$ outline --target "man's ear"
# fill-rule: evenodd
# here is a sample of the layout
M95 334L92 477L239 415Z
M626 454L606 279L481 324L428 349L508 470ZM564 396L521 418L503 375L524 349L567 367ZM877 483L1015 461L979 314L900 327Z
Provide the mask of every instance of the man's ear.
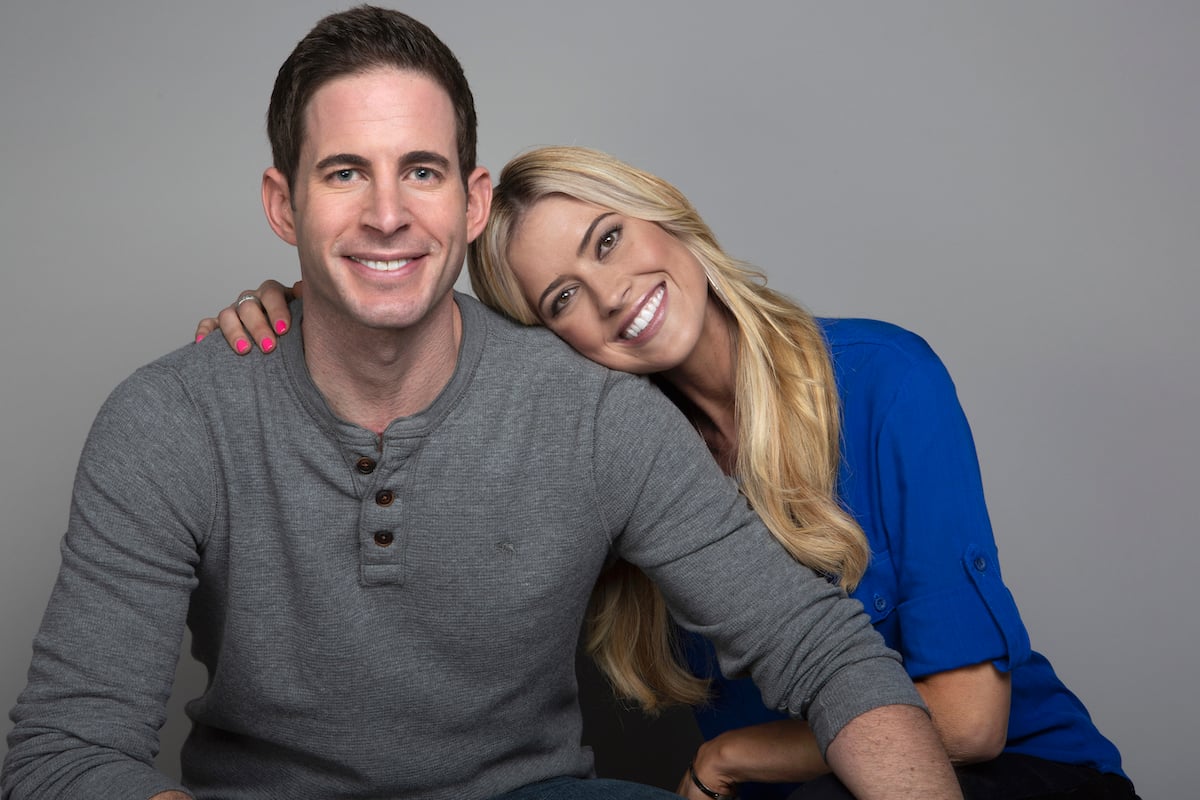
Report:
M269 223L273 231L282 239L293 246L297 244L294 215L291 199L291 194L286 177L275 166L264 170L262 182L262 203Z
M476 168L469 177L466 184L467 200L466 210L468 241L472 241L481 234L489 216L493 188L488 170L482 166Z

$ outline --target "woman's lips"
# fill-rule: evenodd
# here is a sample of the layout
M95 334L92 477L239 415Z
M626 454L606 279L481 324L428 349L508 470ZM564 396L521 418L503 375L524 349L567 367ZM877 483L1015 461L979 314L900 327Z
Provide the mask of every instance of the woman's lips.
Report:
M658 311L665 295L665 286L660 285L650 296L637 314L635 318L621 334L621 338L628 340L634 340L644 332Z

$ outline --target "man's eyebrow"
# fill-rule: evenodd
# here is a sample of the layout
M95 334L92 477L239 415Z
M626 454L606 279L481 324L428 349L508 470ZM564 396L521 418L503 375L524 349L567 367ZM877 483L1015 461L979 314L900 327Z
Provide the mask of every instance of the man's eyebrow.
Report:
M405 167L415 164L429 164L448 172L452 164L447 157L435 152L422 150L405 153L400 160L400 166ZM331 167L338 166L365 168L370 166L370 161L362 156L350 153L340 153L327 156L319 161L315 166L315 170L320 171Z
M451 165L450 161L445 155L432 151L417 150L406 153L400 160L401 166L408 166L416 164L430 164L437 167L444 172L449 172Z
M579 246L577 250L577 257L583 257L584 254L593 232L599 223L607 217L615 214L617 212L609 211L601 214L594 219L585 232L582 238Z
M364 168L369 166L369 161L365 158L355 154L341 153L327 156L319 161L314 168L316 170L323 170L333 166L338 166L357 167Z

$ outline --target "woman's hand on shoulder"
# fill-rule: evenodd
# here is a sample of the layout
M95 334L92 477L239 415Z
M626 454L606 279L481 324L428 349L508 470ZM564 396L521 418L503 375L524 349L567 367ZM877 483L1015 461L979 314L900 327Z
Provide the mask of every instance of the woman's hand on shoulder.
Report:
M197 326L195 340L200 341L213 331L219 328L230 347L240 355L245 355L256 345L266 354L276 348L276 338L290 331L291 319L288 303L303 293L303 281L298 281L290 288L274 280L268 280L263 282L257 290L249 290L240 294L236 300L214 317L202 319Z

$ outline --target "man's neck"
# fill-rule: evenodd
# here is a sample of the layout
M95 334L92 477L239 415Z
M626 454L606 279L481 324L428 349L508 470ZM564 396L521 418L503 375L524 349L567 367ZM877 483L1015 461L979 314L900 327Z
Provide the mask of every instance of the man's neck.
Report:
M462 334L462 317L453 296L449 295L419 325L404 329L371 329L322 315L320 309L305 309L302 325L306 364L313 381L335 414L347 421L381 434L393 420L418 413L429 406L451 379L456 365Z

